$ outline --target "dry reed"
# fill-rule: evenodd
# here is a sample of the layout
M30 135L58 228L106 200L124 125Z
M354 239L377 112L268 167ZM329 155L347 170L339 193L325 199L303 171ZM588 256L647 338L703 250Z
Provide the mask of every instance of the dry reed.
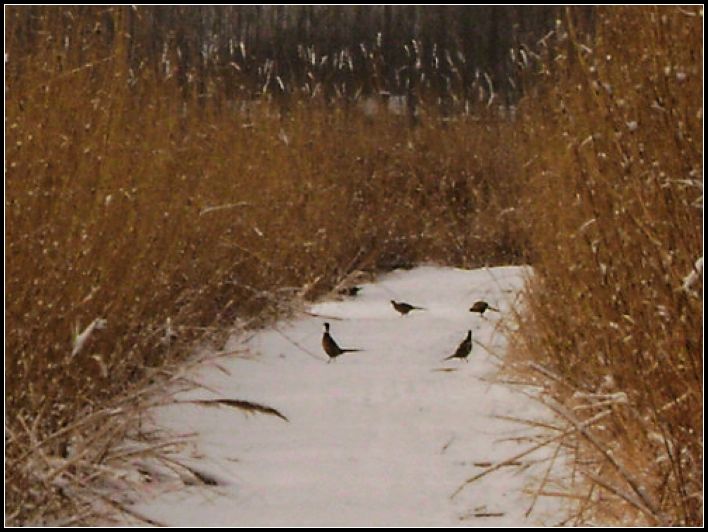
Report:
M515 55L528 76L516 123L495 118L488 93L478 115L441 116L437 105L421 97L415 128L407 117L384 112L368 115L355 101L326 101L314 94L296 95L286 105L268 95L235 101L222 94L223 78L207 79L208 98L201 98L164 72L131 67L122 10L106 10L118 37L110 42L96 32L88 10L68 20L38 12L36 39L26 51L13 48L13 18L7 27L6 94L6 520L13 523L87 522L98 498L108 507L128 508L96 487L130 477L116 442L141 435L134 417L145 408L144 394L161 387L163 368L184 356L191 344L239 318L264 322L284 311L283 300L296 291L311 299L333 288L352 271L388 269L430 259L461 266L530 261L535 269L514 341L518 352L534 358L556 400L551 406L568 422L561 433L578 454L577 467L590 482L575 522L593 518L679 524L702 524L702 262L702 28L702 9L695 7L600 8L593 28L575 28L572 14L532 50ZM141 449L159 454L160 443L144 434Z
M703 377L702 342L702 56L702 8L660 7L599 9L591 40L576 30L571 12L555 35L556 43L538 63L539 75L547 80L538 86L538 95L520 106L527 151L522 209L529 226L535 275L528 287L516 337L517 348L535 361L561 405L554 409L573 426L609 404L612 416L575 434L580 439L579 458L605 465L602 476L585 469L584 474L595 486L595 498L609 497L609 501L593 509L596 520L656 524L697 525L702 523L702 395Z

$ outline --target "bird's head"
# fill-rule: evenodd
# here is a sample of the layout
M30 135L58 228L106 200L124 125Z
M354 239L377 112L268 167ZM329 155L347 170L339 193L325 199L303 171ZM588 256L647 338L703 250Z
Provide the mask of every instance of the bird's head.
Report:
M329 332L330 324L326 322L324 324L325 332Z

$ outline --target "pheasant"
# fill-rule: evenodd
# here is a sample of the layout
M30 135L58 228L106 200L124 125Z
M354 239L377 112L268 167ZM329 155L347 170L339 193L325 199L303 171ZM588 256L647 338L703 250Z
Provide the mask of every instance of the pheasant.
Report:
M469 310L471 312L478 312L482 316L486 310L492 310L498 312L500 311L495 308L490 306L486 301L476 301L473 305Z
M339 347L339 346L329 333L330 324L325 322L324 324L325 330L322 339L322 345L324 350L329 357L329 362L330 362L342 354L349 352L356 352L363 351L360 349L344 349Z
M465 339L461 342L454 354L444 359L445 360L449 360L455 358L463 359L467 361L472 348L472 333L470 329Z
M351 287L339 289L338 292L341 295L349 296L353 297L357 296L358 292L361 291L361 287L357 286L351 286Z
M395 310L404 315L408 314L411 310L426 310L426 309L403 302L397 302L391 299L391 303Z

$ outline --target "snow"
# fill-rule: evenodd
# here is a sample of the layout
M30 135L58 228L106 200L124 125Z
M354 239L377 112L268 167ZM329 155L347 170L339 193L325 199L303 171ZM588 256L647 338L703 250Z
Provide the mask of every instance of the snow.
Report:
M520 526L558 523L563 517L563 500L557 497L540 497L529 516L525 516L553 450L544 448L465 486L456 496L450 497L465 481L490 465L509 458L531 446L539 430L497 416L553 421L550 413L528 396L536 390L500 382L499 367L505 344L497 323L514 302L527 271L519 267L500 267L473 271L424 265L409 271L396 271L363 286L358 296L312 304L308 315L279 323L246 339L232 337L225 349L241 352L201 367L191 377L205 387L180 394L179 400L227 398L251 401L273 407L288 418L287 422L274 416L185 403L163 406L153 414L156 426L182 434L195 433L178 460L221 481L219 486L191 486L168 490L155 488L133 507L139 514L172 526ZM320 344L325 320L331 324L331 334L341 347L365 350L344 354L330 363ZM442 359L453 353L470 328L475 342L468 362ZM391 298L426 308L401 317L391 306ZM482 317L467 310L478 298L501 310L501 314L489 311Z

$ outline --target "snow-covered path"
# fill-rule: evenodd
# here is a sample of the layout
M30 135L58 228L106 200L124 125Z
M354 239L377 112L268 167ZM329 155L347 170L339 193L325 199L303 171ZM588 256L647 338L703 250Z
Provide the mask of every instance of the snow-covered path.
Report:
M531 432L522 425L496 417L549 418L538 404L510 386L495 382L504 339L495 328L500 314L488 311L483 318L467 310L476 299L484 299L504 312L508 308L522 284L522 268L508 267L471 271L427 266L404 272L396 271L366 285L357 297L314 304L308 311L328 318L304 317L262 331L248 340L246 353L218 361L223 370L212 365L201 368L192 378L209 387L182 394L181 399L233 398L257 402L275 408L290 420L259 414L249 415L229 407L212 408L191 404L168 405L156 413L156 422L177 432L198 434L181 459L223 481L216 487L195 486L166 493L133 506L143 515L172 525L299 526L436 526L457 525L476 526L552 524L560 520L561 500L541 497L529 517L524 517L532 498L523 490L535 488L547 465L534 462L550 453L545 449L466 486L454 499L449 497L466 479L483 470L485 465L507 459L525 448L518 438ZM324 321L330 321L332 335L342 347L358 347L365 351L345 354L329 364L320 344ZM464 338L471 328L475 343L468 363L458 360L443 361ZM400 317L388 300L403 300L426 308ZM226 349L244 348L235 337Z

